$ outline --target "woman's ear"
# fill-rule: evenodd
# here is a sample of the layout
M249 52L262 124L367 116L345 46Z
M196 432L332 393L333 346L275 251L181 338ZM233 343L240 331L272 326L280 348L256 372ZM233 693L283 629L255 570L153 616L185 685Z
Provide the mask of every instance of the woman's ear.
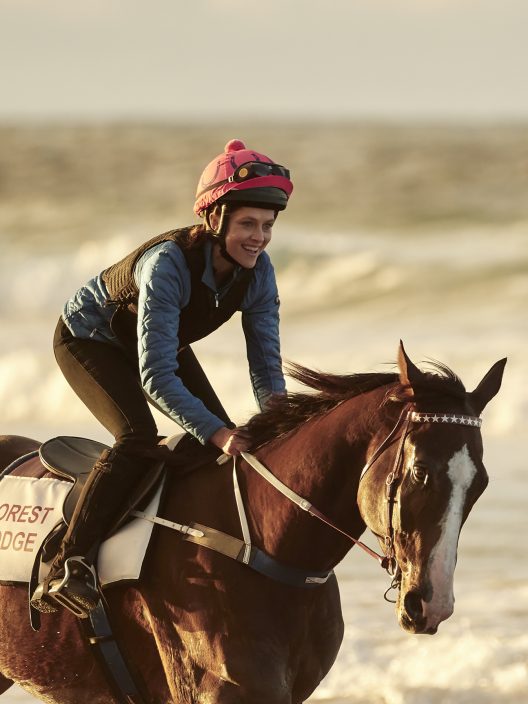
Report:
M219 211L216 207L211 210L208 219L208 223L210 227L214 232L218 232L218 228L220 223L221 216Z

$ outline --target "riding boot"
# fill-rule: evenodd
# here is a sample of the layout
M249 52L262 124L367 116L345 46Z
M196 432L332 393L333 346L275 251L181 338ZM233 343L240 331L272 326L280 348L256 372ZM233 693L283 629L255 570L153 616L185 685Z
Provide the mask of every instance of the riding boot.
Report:
M95 558L96 549L105 536L112 532L131 506L131 499L137 496L137 487L150 471L160 465L156 460L132 457L119 449L105 450L94 466L81 493L62 543L46 578L36 589L31 599L32 606L43 612L56 611L57 601L81 617L85 616L96 606L99 599L95 573L91 563Z

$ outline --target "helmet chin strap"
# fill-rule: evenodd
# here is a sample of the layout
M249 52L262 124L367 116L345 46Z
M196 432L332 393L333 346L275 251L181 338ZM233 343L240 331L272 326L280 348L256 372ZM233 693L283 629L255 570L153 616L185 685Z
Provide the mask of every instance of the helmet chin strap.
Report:
M221 205L221 210L220 217L217 229L213 228L210 222L209 214L206 214L205 218L206 224L210 232L214 235L216 240L220 246L220 252L223 258L231 264L237 267L243 268L240 263L231 256L227 251L226 244L227 214L226 204L225 203Z
M219 239L220 248L220 252L223 258L235 266L240 268L244 268L241 264L232 257L227 251L225 243L225 236L220 236Z

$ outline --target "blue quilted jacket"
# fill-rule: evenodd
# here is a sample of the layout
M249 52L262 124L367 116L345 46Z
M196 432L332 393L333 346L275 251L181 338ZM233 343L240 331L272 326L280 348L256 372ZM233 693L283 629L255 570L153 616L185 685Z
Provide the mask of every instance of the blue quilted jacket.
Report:
M138 350L141 382L148 397L163 412L204 444L224 423L207 409L202 402L189 392L175 373L177 367L176 352L179 347L178 326L180 311L188 304L190 296L190 273L181 249L175 242L164 242L146 251L136 264L134 274L139 290L138 323ZM262 410L271 394L285 391L279 337L279 300L273 267L267 253L263 252L258 258L254 271L254 275L242 302L242 324L245 337L251 382L258 405ZM74 336L120 345L110 327L110 320L116 307L105 304L109 296L100 273L80 289L66 303L63 312L63 319ZM222 298L232 284L236 276L222 288L216 289L212 264L212 245L208 241L205 245L206 263L202 281Z

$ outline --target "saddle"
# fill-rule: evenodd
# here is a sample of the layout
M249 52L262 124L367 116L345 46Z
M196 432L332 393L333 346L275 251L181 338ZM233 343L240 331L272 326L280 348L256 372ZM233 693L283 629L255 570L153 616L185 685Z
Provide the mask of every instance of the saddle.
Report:
M68 525L83 487L96 461L104 450L109 450L108 446L93 440L80 437L58 436L43 443L39 449L39 458L44 467L50 472L59 478L71 481L73 485L64 503L63 514L65 521Z
M73 485L64 503L63 512L65 522L68 526L80 495L93 466L104 450L110 449L107 445L87 438L71 436L58 436L43 443L38 450L40 462L51 474L64 480L71 481ZM211 446L203 446L187 433L183 433L164 438L160 443L172 451L177 447L177 452L168 453L162 462L145 476L145 480L138 486L130 502L131 506L130 510L138 508L149 501L160 481L164 465L173 470L180 476L188 474L208 461L217 459L222 453L218 448ZM129 513L118 520L113 530L121 526Z
M48 537L42 546L43 560L48 561L57 551L71 519L81 493L95 463L103 451L110 449L105 444L86 438L71 436L58 436L43 443L39 449L39 458L43 466L55 477L72 482L72 486L63 504L63 515L64 523L59 525ZM135 490L121 515L117 516L107 536L114 534L119 528L132 519L131 513L137 509L142 510L150 501L160 483L165 465L161 462L146 474ZM178 442L180 437L168 438L165 443L172 449Z

